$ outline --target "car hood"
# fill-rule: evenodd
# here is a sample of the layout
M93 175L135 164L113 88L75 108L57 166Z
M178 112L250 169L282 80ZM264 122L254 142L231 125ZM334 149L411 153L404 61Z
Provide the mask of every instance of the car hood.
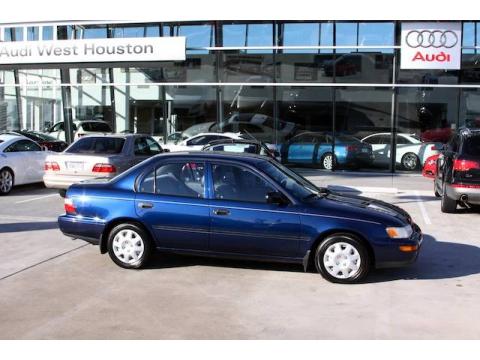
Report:
M336 213L346 217L361 220L376 222L384 224L404 226L403 225L412 223L411 216L404 210L396 206L383 201L360 196L353 195L334 192L329 192L328 194L312 202L313 208L327 215L330 213Z

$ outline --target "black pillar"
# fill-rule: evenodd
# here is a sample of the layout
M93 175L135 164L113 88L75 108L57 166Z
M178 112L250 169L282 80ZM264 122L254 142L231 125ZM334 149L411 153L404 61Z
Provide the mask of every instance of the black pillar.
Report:
M62 103L63 106L64 122L65 139L68 144L72 143L74 138L73 129L73 121L71 100L70 75L70 68L60 67L60 74L61 84L69 84L61 87ZM59 26L57 29L57 39L61 40L68 38L67 33L67 28L64 26Z

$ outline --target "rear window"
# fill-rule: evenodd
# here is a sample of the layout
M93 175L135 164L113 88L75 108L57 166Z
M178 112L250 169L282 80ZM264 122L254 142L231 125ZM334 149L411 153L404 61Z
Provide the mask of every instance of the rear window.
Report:
M125 140L126 139L121 138L117 138L107 137L103 138L99 137L85 137L78 140L73 144L65 151L68 153L91 154L116 154L121 153Z
M112 132L112 131L109 125L105 123L99 122L86 122L81 125L84 131L91 132Z
M480 136L474 136L466 138L464 145L464 153L467 155L476 156L480 156Z

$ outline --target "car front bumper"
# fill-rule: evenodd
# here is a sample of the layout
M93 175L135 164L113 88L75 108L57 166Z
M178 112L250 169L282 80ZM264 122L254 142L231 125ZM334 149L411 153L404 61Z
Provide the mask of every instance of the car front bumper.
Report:
M398 240L392 239L389 245L379 250L376 254L376 261L375 268L387 268L407 266L415 262L418 257L423 241L423 235L420 228L416 224L412 224L414 231L409 239L400 239ZM412 246L416 247L416 250L407 252L399 250L401 246Z

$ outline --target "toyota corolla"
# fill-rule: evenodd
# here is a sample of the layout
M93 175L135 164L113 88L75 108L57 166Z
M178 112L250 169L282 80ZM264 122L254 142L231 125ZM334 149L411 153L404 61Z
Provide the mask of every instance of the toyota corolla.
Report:
M108 253L116 264L125 268L139 268L145 265L154 250L184 254L294 263L314 268L329 281L343 283L360 282L373 268L390 267L410 264L416 260L422 240L422 232L405 211L387 203L362 197L338 194L316 186L277 162L262 156L241 154L190 152L157 155L110 180L95 180L72 185L68 190L65 200L65 214L59 217L60 230L69 237L83 239L99 246L101 253Z

